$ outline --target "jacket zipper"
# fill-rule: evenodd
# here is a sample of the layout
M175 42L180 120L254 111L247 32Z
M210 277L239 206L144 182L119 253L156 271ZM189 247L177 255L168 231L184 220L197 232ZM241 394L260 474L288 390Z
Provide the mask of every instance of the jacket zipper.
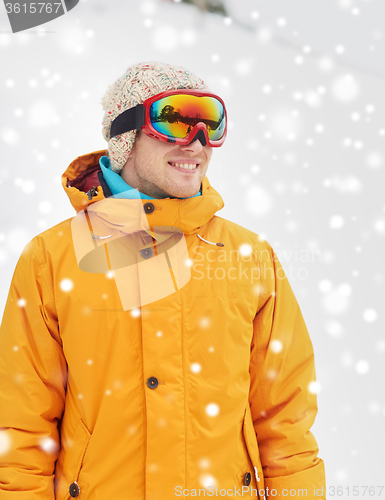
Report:
M92 200L93 196L95 196L97 193L97 188L98 187L94 186L86 193L88 195L88 199L91 200Z
M73 482L76 482L79 478L80 472L82 468L84 460L85 455L88 447L88 441L87 444L83 453L83 455L81 461L80 466L78 470L76 481Z
M254 469L254 472L257 483L256 485L257 487L257 491L258 499L262 500L266 500L266 498L260 496L259 491L258 483L260 482L260 478L259 476L258 469L255 465L255 460L254 462L253 457L251 451L246 434L246 430L244 426L243 431L243 435L248 455L251 463ZM245 426L246 424L244 421L243 425Z
M79 490L79 496L81 492L80 486L79 486L77 481L78 481L83 464L85 455L88 447L88 441L87 444L84 450L81 460L80 466L77 473L76 480L72 481L78 486ZM66 500L70 498L71 494L67 494L70 495L66 497Z

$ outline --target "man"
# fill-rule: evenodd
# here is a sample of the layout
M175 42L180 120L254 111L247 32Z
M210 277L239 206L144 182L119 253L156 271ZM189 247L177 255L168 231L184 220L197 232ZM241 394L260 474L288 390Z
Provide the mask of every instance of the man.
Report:
M104 109L103 132L109 151L99 151L76 158L63 175L63 186L78 214L32 239L22 253L13 277L0 332L0 499L60 499L169 500L178 496L238 496L262 499L278 496L326 498L324 465L310 429L317 413L313 348L298 303L272 247L253 232L215 215L225 204L206 176L213 148L224 145L227 115L223 99L210 92L204 82L187 70L171 65L152 62L134 65L109 88L102 101Z

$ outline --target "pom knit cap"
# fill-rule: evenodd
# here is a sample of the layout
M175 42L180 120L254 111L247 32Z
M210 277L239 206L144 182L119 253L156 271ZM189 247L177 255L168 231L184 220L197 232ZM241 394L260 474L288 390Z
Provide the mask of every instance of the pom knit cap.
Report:
M111 124L116 117L128 109L142 103L148 98L167 90L186 89L194 89L209 90L205 82L183 67L152 61L139 63L128 68L126 72L112 84L108 88L101 101L104 112L102 133L108 144L108 154L112 170L120 174L122 169L131 155L131 151L138 132L136 129L111 138L110 134Z

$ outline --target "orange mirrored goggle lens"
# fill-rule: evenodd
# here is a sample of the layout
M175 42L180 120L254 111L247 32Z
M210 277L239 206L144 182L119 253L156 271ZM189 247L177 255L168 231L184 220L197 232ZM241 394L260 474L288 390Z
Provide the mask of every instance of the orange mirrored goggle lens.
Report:
M191 131L197 123L202 122L206 125L208 134L210 140L215 141L220 140L224 135L226 128L226 116L224 107L220 101L214 97L206 96L201 97L197 96L180 94L166 97L160 99L151 104L149 112L152 127L158 132L167 136L172 136L178 138L183 138L189 135Z

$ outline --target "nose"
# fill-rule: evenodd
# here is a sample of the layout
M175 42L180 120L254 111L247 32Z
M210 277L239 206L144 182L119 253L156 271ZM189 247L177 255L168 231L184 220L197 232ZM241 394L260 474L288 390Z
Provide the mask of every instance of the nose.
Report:
M202 151L203 147L202 143L198 139L193 142L187 145L181 145L180 148L183 151L191 151L195 153Z

